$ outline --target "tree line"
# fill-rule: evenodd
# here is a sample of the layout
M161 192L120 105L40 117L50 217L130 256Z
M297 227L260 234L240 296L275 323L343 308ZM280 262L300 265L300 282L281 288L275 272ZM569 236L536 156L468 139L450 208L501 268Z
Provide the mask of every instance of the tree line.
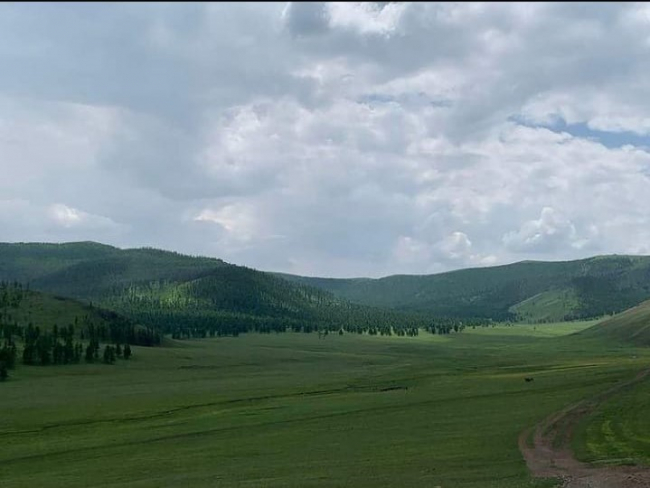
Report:
M73 323L60 327L56 324L42 327L31 322L24 324L16 317L30 315L31 309L30 301L25 299L31 292L18 283L0 282L0 338L2 346L0 350L0 381L7 379L10 371L15 368L20 360L21 364L43 366L72 364L102 362L109 364L113 363L118 359L129 359L132 355L131 344L151 345L160 341L159 335L146 330L140 330L127 320L110 320L118 318L116 314L99 310L95 313L105 323L94 323L90 314L83 316L81 320L76 316ZM100 356L101 342L105 342L103 352Z

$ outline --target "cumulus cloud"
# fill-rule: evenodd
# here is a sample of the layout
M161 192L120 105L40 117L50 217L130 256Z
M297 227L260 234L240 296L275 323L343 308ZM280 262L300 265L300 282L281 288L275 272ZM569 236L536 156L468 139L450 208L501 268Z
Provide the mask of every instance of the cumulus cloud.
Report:
M557 250L567 246L574 246L577 242L577 235L575 227L572 222L567 219L551 207L544 207L541 211L540 219L531 220L524 223L519 230L510 232L505 235L503 239L505 245L517 251L524 250L528 250L540 252Z
M647 253L650 195L650 86L645 75L650 67L650 24L647 7L642 4L343 3L276 4L107 4L98 9L74 4L53 7L12 4L0 5L0 218L0 240L99 240L119 246L155 246L196 254L205 254L264 269L331 276L350 276L432 272L530 259L570 259L598 253Z
M361 34L379 34L388 35L396 29L399 24L400 18L406 8L406 4L393 2L381 4L377 2L332 2L328 4L329 9L329 23L332 28L352 29L357 31Z

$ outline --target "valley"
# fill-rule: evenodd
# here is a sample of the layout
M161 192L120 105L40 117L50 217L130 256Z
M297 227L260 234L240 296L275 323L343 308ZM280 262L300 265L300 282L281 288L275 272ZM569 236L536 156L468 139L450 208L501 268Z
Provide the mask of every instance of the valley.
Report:
M498 315L467 318L356 303L337 292L205 258L196 258L153 250L123 250L86 244L13 248L11 259L0 254L3 281L23 280L20 304L7 295L2 319L19 351L24 341L17 332L32 322L51 334L55 325L75 324L75 341L87 342L87 323L104 332L102 344L113 344L111 332L131 331L119 342L132 343L133 357L107 364L101 360L45 366L18 363L0 387L3 409L0 419L0 477L3 487L162 486L303 486L550 487L591 476L590 465L643 480L650 457L649 427L642 413L649 407L645 375L650 358L647 336L650 302L638 303L626 312L565 322L551 321L553 315L533 323L520 320L498 321ZM544 467L543 447L571 453L568 468ZM549 309L549 301L539 299L539 288L518 307ZM132 338L147 331L157 336L160 346L139 346ZM559 413L597 397L567 424ZM637 296L643 295L643 280L630 281L638 287ZM618 275L631 272L626 264Z

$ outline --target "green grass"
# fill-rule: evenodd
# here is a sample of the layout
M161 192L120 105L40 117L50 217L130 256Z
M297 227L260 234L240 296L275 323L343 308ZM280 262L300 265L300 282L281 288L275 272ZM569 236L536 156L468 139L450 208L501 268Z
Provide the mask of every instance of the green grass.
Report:
M34 326L38 326L43 329L49 330L53 325L66 326L74 323L75 319L82 321L85 316L89 316L95 325L101 325L107 322L97 314L95 310L91 309L86 305L77 301L70 299L57 297L39 292L27 291L23 300L17 309L9 309L8 311L12 318L20 324L25 325L31 322Z
M595 338L612 342L624 343L636 346L650 346L650 300L638 305L599 323L595 327L588 329L580 334L586 338Z
M544 338L555 337L580 332L598 323L599 320L563 322L535 324L519 323L506 324L498 323L492 326L471 328L466 328L463 333L496 336L494 335L512 336L535 337Z
M562 320L579 306L578 297L574 289L569 289L560 290L552 290L537 294L511 307L510 310L522 319L532 322L551 321L557 322Z
M20 366L0 389L2 408L0 419L0 478L3 487L214 487L336 487L417 486L510 488L553 485L531 481L517 446L519 432L559 408L634 374L650 357L644 350L631 355L627 349L606 350L601 343L569 337L536 337L541 326L506 329L497 328L446 336L422 335L416 338L374 337L347 334L320 339L314 334L245 335L238 338L175 342L164 348L134 348L134 360L107 365L81 365L40 368ZM534 383L523 382L525 376L534 376Z
M578 458L585 461L609 464L650 464L650 418L648 414L650 407L650 382L646 380L634 388L613 397L607 401L590 416L584 420L577 430L577 434L574 440L574 449Z

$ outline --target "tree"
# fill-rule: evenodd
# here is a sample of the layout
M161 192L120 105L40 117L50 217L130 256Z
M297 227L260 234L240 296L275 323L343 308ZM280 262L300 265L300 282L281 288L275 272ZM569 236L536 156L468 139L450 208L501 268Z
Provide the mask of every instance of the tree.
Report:
M4 363L5 367L8 369L13 369L15 365L16 355L16 347L14 343L9 344L7 341L4 346L0 350L0 362Z
M132 353L131 348L129 344L125 344L123 354L124 359L128 359L127 360L131 357Z
M94 351L95 353L94 347L92 343L91 343L86 347L85 354L85 361L88 363L92 363L94 360Z
M7 379L8 375L7 367L4 361L0 362L0 381L4 381Z
M118 358L121 357L122 357L122 349L120 344L118 343L115 347L115 353Z
M83 352L83 344L81 343L76 343L74 349L74 354L73 358L75 363L80 363Z
M103 357L104 363L109 364L111 364L115 362L115 352L113 347L109 345L106 345L104 350Z

